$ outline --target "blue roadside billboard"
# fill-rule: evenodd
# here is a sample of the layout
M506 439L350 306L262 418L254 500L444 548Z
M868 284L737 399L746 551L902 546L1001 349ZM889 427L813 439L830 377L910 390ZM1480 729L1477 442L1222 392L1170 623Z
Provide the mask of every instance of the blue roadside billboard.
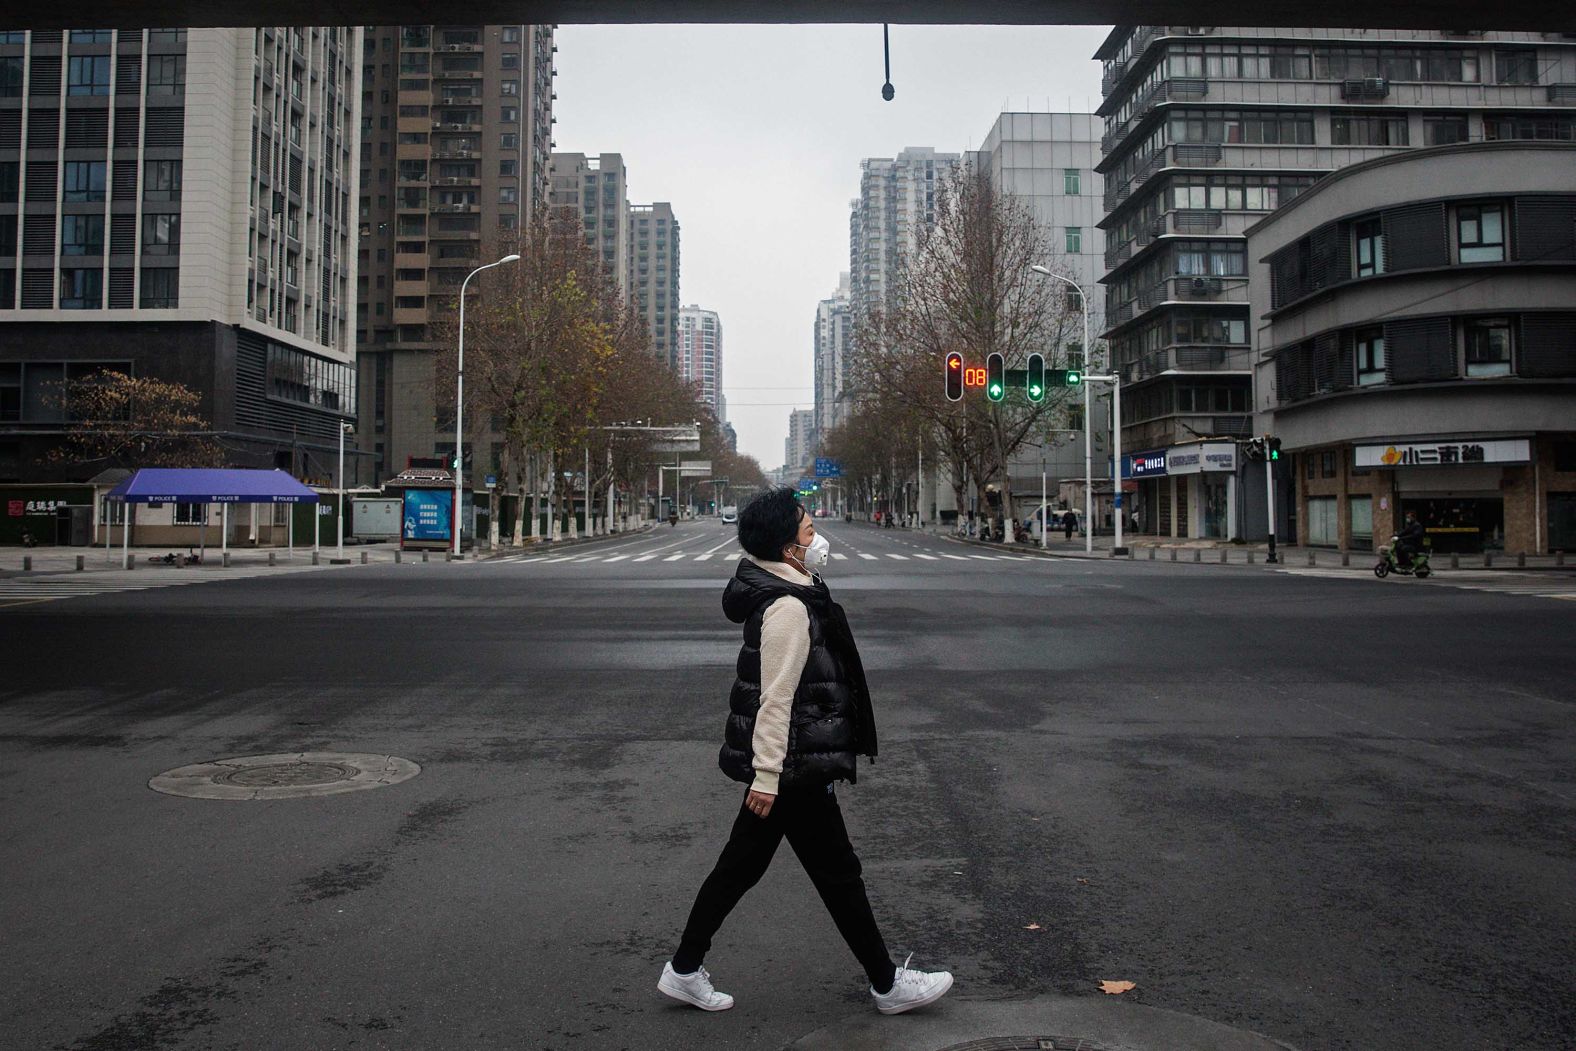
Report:
M405 489L403 496L403 521L402 538L406 541L452 541L453 501L453 490L425 489Z

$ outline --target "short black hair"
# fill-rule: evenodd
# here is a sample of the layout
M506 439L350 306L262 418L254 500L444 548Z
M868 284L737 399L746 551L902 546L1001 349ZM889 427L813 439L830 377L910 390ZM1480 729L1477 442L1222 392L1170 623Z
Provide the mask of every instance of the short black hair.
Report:
M752 498L741 510L738 517L738 534L740 545L750 554L762 560L781 561L784 547L795 542L804 512L793 489L786 487L774 487L766 490Z

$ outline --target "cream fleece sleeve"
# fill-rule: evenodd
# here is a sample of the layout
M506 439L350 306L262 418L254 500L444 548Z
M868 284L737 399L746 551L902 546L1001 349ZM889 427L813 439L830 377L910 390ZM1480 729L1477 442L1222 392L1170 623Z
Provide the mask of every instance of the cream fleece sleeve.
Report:
M802 601L784 595L773 602L763 615L760 651L761 677L761 698L752 740L753 764L756 774L751 790L774 795L778 793L779 781L786 754L793 699L809 654L810 645L808 612Z

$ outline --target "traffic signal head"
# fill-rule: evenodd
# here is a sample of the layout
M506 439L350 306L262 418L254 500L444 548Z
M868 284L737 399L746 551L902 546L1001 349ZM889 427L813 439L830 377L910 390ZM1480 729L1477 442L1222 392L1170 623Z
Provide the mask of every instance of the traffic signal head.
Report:
M1064 371L1066 386L1073 387L1081 385L1083 379L1081 370L1077 369L1069 369Z
M1268 459L1272 461L1278 461L1280 457L1281 439L1272 436L1265 439L1266 444Z
M944 374L945 393L948 401L957 401L962 398L964 391L964 368L962 356L959 352L949 352L945 358Z
M1027 361L1027 372L1026 385L1027 397L1032 404L1042 402L1045 396L1045 378L1044 357L1039 354L1029 354Z
M999 402L1005 398L1006 382L1004 358L1000 352L994 352L987 356L986 371L986 395L989 400Z
M1081 385L1083 379L1081 370L1075 369L1053 369L1044 371L1047 384L1055 386L1075 387Z

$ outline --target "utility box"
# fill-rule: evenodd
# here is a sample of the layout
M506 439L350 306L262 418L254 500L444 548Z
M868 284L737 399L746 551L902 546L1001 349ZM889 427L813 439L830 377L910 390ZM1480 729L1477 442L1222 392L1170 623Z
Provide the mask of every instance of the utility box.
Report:
M402 533L402 500L398 498L370 498L366 499L355 499L352 504L352 534L361 539L399 539Z

